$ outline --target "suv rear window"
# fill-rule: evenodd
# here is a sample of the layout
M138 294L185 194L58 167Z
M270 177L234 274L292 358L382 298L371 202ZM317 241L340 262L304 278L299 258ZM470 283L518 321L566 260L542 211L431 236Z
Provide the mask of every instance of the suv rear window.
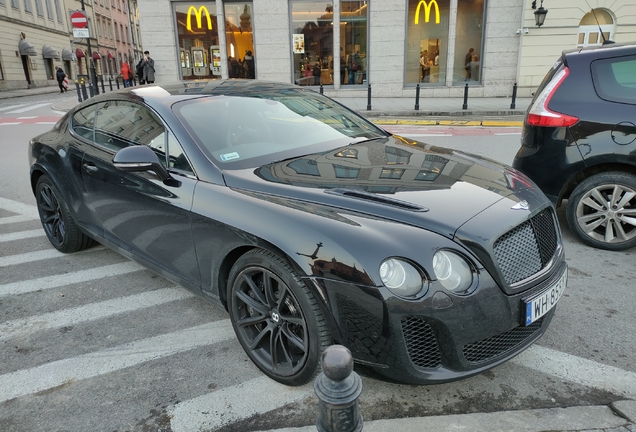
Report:
M636 104L636 56L626 56L624 57L604 59L593 61L591 65L592 73L592 77L595 89L599 97L608 101L621 103Z

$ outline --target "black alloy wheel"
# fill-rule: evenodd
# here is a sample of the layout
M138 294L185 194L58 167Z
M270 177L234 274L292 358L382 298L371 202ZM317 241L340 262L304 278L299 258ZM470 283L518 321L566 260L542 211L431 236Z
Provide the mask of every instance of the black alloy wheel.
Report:
M66 203L62 200L61 195L51 179L46 175L42 175L38 180L36 186L36 202L41 222L44 230L49 240L54 247L61 252L67 253L74 252L87 248L93 244L93 240L81 232L70 215Z
M636 246L636 177L630 174L619 172L604 172L592 176L579 183L568 199L566 215L568 224L573 232L585 243L596 248L616 251L629 249Z
M314 297L301 279L285 261L272 253L255 248L238 259L230 273L228 291L228 309L235 332L246 353L259 369L273 379L286 385L297 386L308 382L316 373L322 353L331 341L324 317Z

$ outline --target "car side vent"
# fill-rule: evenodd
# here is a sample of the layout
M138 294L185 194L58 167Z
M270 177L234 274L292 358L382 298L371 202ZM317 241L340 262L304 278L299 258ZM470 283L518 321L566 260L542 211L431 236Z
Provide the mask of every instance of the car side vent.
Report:
M416 205L406 202L394 199L382 197L375 194L361 192L359 191L354 191L343 189L332 189L325 192L329 193L349 197L363 200L377 203L403 209L406 210L420 212L426 212L430 210L428 208Z

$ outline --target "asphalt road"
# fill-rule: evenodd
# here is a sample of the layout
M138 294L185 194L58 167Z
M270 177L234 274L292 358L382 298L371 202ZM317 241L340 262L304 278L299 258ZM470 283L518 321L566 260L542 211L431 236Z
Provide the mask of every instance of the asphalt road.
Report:
M28 182L27 143L31 137L48 129L59 114L50 109L58 94L0 101L0 322L0 431L182 431L205 430L244 431L313 425L317 413L312 384L299 388L285 388L264 377L249 361L234 336L225 312L99 245L79 254L63 255L52 249L41 228ZM537 344L509 363L467 380L436 386L412 386L388 382L364 367L355 366L363 381L364 389L360 401L365 421L405 417L608 404L621 399L636 399L636 323L633 251L615 253L586 248L569 234L563 212L559 211L570 272L569 282L549 331ZM519 146L519 130L513 128L393 127L386 128L413 138L510 163Z

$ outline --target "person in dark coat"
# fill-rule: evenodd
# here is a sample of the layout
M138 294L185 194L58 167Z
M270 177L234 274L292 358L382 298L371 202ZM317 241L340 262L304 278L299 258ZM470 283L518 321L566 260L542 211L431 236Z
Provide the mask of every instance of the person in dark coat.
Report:
M67 91L66 87L64 85L64 79L66 76L66 74L62 68L58 67L56 67L56 77L61 93L63 93Z
M244 65L246 72L246 78L249 79L255 79L255 64L253 55L251 50L247 50L246 53L244 60Z

